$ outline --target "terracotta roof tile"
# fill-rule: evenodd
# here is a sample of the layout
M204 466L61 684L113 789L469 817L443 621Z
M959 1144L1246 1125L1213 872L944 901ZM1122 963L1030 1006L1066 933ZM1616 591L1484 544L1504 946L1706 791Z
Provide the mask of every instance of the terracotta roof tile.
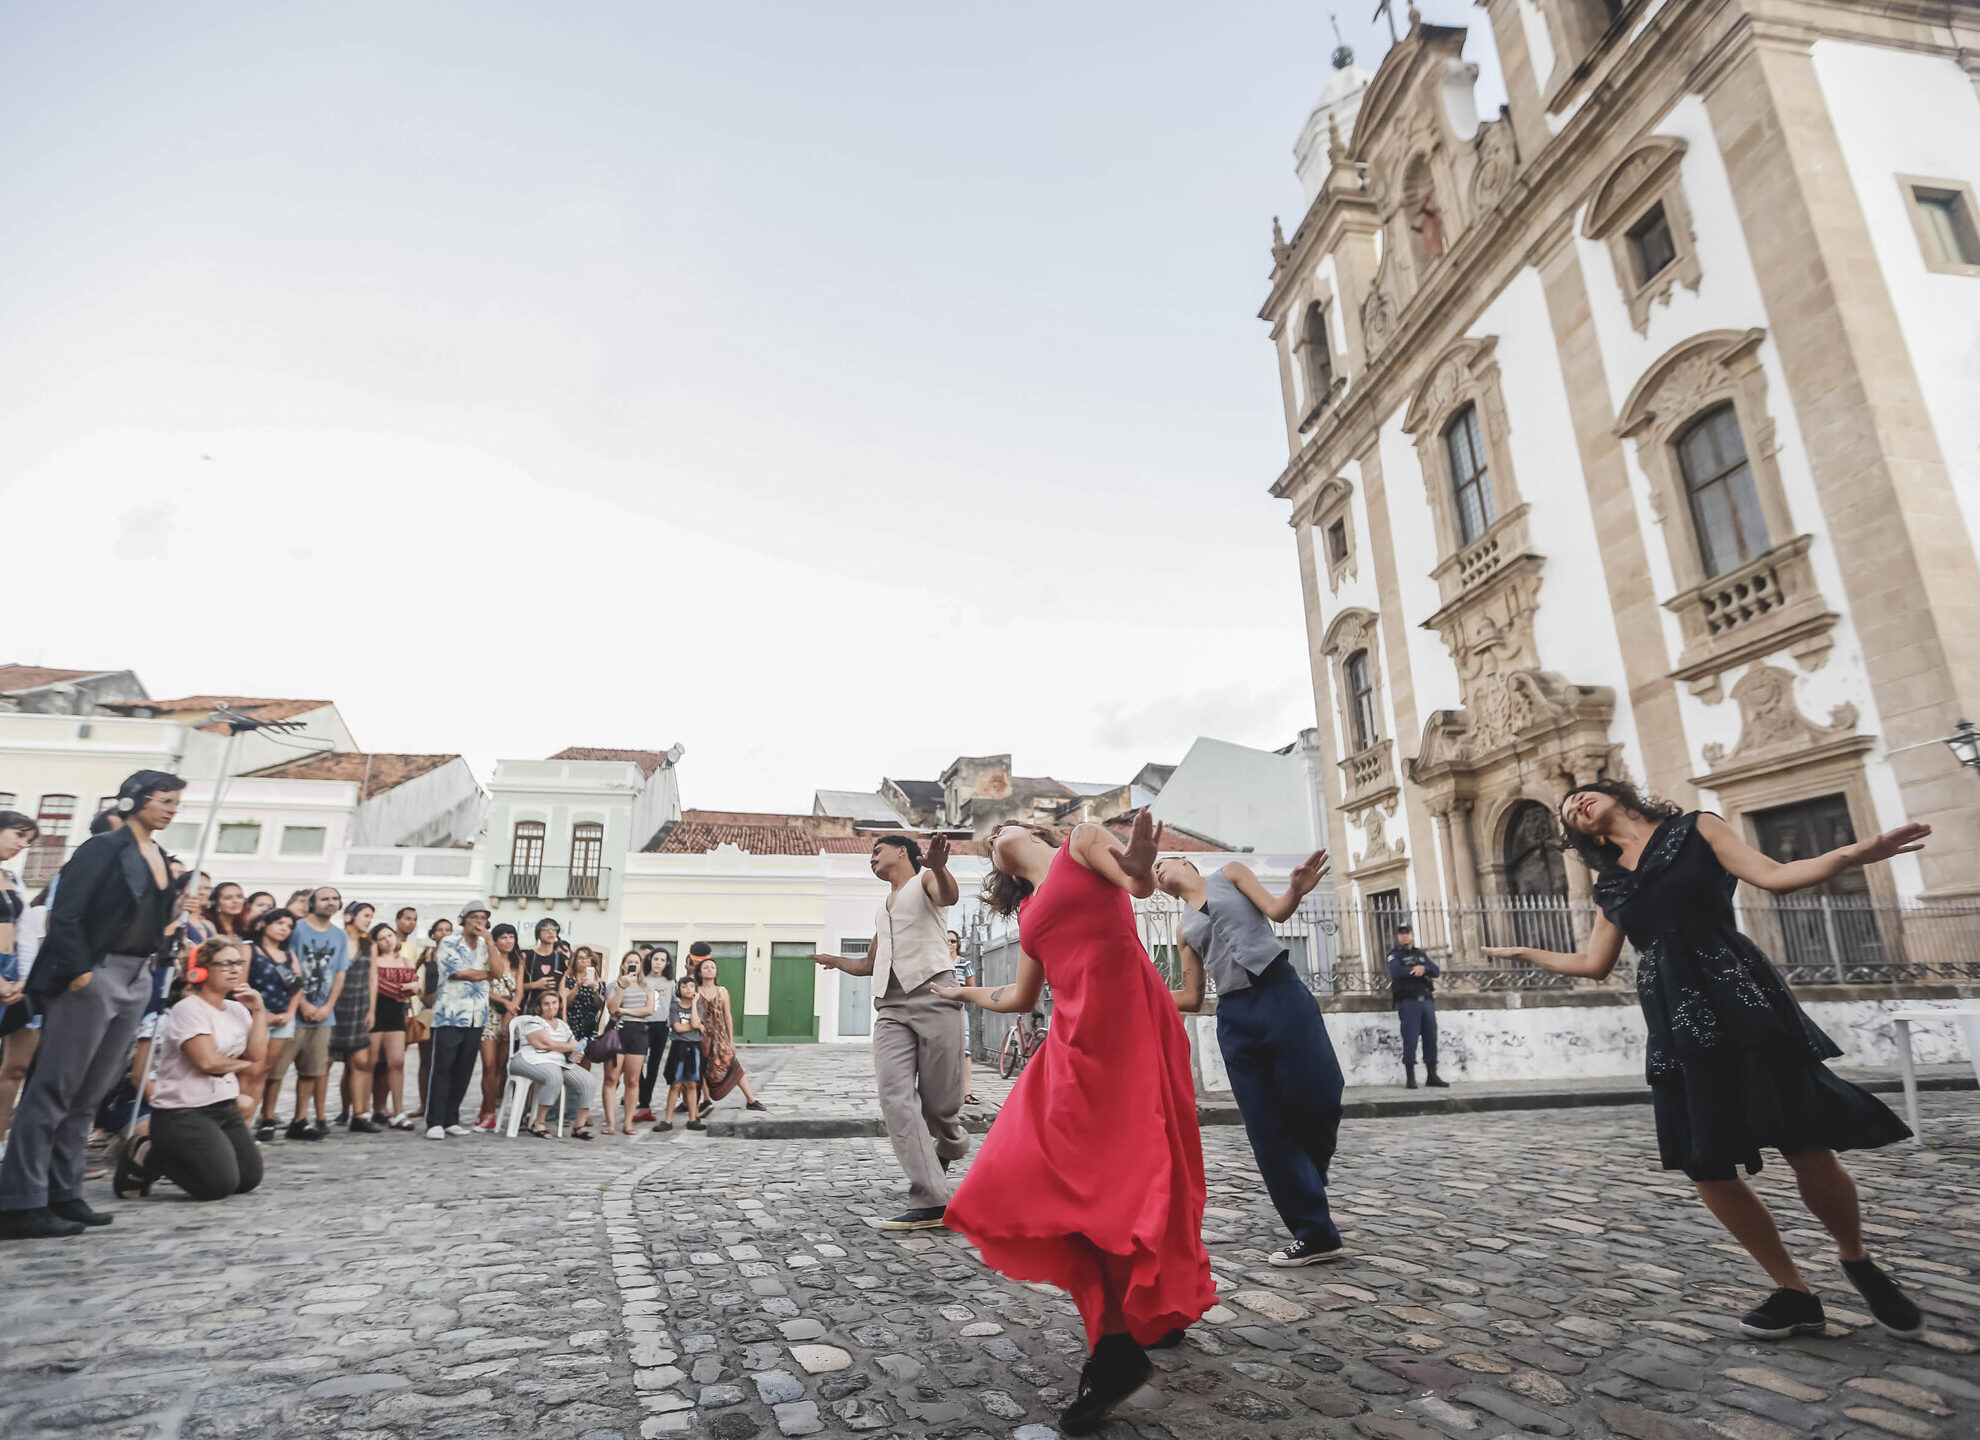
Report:
M368 754L360 752L328 752L266 768L251 773L260 778L285 778L354 782L361 785L360 800L366 800L404 784L460 757L452 754Z
M113 672L94 670L88 671L58 669L17 664L0 664L0 694L9 694L36 689L45 686L107 674Z
M126 715L148 714L162 719L205 714L222 707L236 709L264 721L284 720L331 706L333 702L322 699L270 698L208 694L166 699L106 703L99 708ZM225 725L217 723L197 727L206 733L225 734Z
M1162 853L1201 852L1229 852L1232 847L1179 826L1164 822L1161 843ZM1106 829L1125 843L1129 838L1135 817L1141 812L1137 810L1127 812L1104 823Z
M628 762L639 766L645 776L649 777L669 763L668 752L637 749L623 749L577 746L564 749L547 758L554 760Z

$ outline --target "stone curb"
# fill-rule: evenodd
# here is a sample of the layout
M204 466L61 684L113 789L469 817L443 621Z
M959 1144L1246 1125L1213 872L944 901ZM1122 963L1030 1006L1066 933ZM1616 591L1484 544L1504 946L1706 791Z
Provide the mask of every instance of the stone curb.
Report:
M1344 1119L1395 1118L1427 1115L1605 1107L1650 1103L1647 1085L1642 1087L1415 1096L1347 1101L1343 1107ZM786 1139L886 1138L885 1124L878 1116L794 1117L740 1110L707 1119L707 1133L711 1138ZM1198 1105L1199 1126L1240 1126L1243 1118L1234 1104ZM1972 1091L1980 1088L1980 1080L1970 1076L1919 1077L1918 1091ZM1857 1082L1873 1093L1902 1093L1902 1082L1883 1078ZM964 1128L974 1134L988 1133L990 1119L965 1115Z

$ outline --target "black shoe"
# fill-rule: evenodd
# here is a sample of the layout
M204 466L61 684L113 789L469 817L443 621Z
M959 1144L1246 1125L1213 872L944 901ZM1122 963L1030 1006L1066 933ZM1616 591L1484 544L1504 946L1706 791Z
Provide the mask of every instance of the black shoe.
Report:
M1168 1350L1178 1348L1183 1341L1185 1333L1183 1329L1173 1329L1156 1341L1143 1348L1147 1350Z
M891 1219L882 1222L880 1229L891 1231L905 1231L942 1227L945 1218L946 1206L911 1209Z
M705 1123L699 1120L693 1120L686 1123L684 1128L687 1130L698 1131L705 1131L706 1127Z
M654 1132L659 1133L670 1132L676 1127L669 1121L662 1121L653 1126Z
M47 1207L0 1211L0 1240L62 1238L81 1234L88 1227L77 1221L64 1219L56 1215Z
M378 1133L383 1127L361 1114L353 1117L349 1124L350 1133Z
M1426 1067L1426 1086L1436 1088L1449 1088L1448 1082L1442 1081L1434 1067Z
M1803 1333L1822 1333L1826 1328L1826 1318L1819 1298L1808 1292L1779 1288L1767 1300L1743 1317L1738 1325L1742 1333L1759 1338L1780 1339Z
M1868 1258L1860 1261L1841 1261L1845 1274L1864 1299L1877 1323L1890 1334L1911 1339L1921 1334L1926 1326L1920 1308L1903 1293L1892 1279Z
M767 1111L768 1107L759 1100L752 1100L747 1102L745 1108L754 1111Z
M286 1138L292 1140L303 1140L312 1138L309 1132L310 1128L307 1122L301 1118L297 1118L288 1125L284 1133Z
M312 1124L305 1126L299 1138L311 1141L320 1141L328 1137L329 1127L320 1120Z
M351 1122L352 1118L352 1113L347 1110L340 1112L333 1123L340 1127L348 1126Z
M50 1203L48 1209L57 1219L77 1223L87 1227L100 1227L112 1224L114 1217L95 1210L80 1198Z
M1418 1088L1414 1065L1406 1067L1406 1088L1413 1090Z
M391 1116L381 1112L373 1112L370 1117L370 1122L376 1131L382 1131L390 1128Z
M1082 1370L1076 1400L1061 1413L1057 1426L1062 1435L1075 1436L1094 1434L1101 1429L1110 1410L1141 1387L1154 1369L1145 1352L1126 1334L1102 1336Z
M1345 1253L1342 1241L1337 1237L1330 1240L1316 1241L1297 1239L1269 1256L1269 1263L1276 1268L1296 1268L1339 1258Z
M264 1122L256 1127L253 1133L253 1138L259 1143L271 1143L276 1137L276 1128L273 1123Z

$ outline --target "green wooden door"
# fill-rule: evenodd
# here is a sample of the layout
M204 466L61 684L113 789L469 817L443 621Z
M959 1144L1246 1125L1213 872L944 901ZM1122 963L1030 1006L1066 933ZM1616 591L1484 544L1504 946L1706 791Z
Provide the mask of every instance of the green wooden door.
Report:
M728 991L731 1003L731 1020L739 1041L743 1038L744 1018L749 1009L745 995L747 976L747 942L711 942L712 957L717 961L718 983Z
M768 1007L768 1037L773 1040L814 1040L818 1037L815 1001L817 966L810 958L817 946L810 942L773 942Z

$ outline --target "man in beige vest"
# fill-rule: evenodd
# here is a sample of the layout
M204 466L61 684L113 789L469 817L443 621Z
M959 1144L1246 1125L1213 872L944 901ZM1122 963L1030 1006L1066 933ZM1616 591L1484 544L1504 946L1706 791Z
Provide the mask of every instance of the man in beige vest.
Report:
M964 1026L962 1004L933 994L933 982L952 983L955 965L947 943L947 909L958 900L958 884L948 870L949 842L939 835L930 841L925 865L919 843L909 837L889 835L875 841L869 865L892 891L876 912L876 933L866 958L816 954L817 963L855 975L872 974L875 1015L872 1043L880 1106L895 1153L910 1182L909 1209L881 1226L892 1231L942 1226L950 1191L942 1173L968 1150L968 1139L959 1117L964 1091Z

